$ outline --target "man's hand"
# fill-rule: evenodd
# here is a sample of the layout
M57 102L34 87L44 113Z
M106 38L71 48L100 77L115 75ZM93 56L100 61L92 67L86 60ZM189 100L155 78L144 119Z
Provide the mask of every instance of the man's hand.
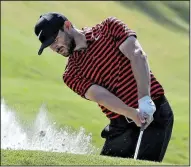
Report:
M150 124L153 120L153 119L152 115L151 117L147 115L143 116L143 113L140 112L139 109L136 109L137 112L136 112L132 118L131 118L134 123L139 127L145 126L144 127L145 130ZM126 118L128 121L129 122L128 118L126 116Z
M149 127L148 126L153 120L153 115L156 110L155 104L154 103L150 97L151 96L144 96L143 98L139 99L138 104L139 102L139 113L138 115L142 123L146 123L145 127Z
M141 124L138 124L135 122L138 127L139 125L139 127L143 125L144 125L144 129L146 129L150 124L153 120L153 116L149 116L147 115L143 117L143 114L138 110L140 109L137 109L138 113L138 119L140 120Z

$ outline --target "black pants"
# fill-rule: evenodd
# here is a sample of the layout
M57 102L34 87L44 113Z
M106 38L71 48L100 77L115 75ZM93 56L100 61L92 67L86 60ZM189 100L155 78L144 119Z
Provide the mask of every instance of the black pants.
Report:
M174 116L171 108L165 96L162 96L153 102L156 104L156 110L153 116L154 120L147 128L143 134L141 143L138 156L138 159L144 160L155 161L161 162L163 159L168 145L170 140L173 127ZM101 155L128 158L133 158L140 130L134 123L128 123L124 117L120 116L119 118L112 120L109 125L105 127L101 134L102 138L105 138L106 140L101 152Z

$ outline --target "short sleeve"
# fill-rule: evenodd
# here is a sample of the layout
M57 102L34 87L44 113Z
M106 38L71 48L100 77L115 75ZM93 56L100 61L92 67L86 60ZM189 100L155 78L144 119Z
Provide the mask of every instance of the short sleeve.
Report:
M75 63L73 61L69 61L66 67L65 72L63 75L63 80L66 85L72 90L83 98L85 98L85 94L87 91L93 84L91 81L81 76L79 76L76 70Z
M109 32L113 37L116 42L117 46L120 46L129 36L133 36L137 37L136 32L129 28L124 22L120 20L115 17L110 17L105 20L105 24L107 25L107 31L109 31Z

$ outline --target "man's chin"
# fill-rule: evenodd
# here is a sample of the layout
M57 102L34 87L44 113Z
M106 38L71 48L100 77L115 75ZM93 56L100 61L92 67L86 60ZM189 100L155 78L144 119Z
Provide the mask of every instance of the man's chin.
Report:
M65 57L69 57L70 54L60 54Z

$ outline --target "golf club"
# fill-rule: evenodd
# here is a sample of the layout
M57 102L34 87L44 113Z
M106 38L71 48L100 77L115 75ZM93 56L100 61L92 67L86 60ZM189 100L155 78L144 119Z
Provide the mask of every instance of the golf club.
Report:
M143 124L140 129L140 132L138 140L135 151L134 158L136 160L138 155L141 142L144 130L145 126L145 124Z

